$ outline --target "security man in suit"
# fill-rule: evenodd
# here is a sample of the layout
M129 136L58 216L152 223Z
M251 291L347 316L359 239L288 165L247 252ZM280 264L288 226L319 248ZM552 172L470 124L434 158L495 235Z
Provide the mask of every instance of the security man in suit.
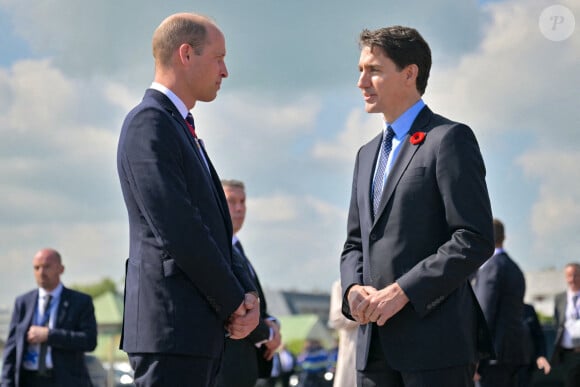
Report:
M493 339L496 358L492 360L486 359L479 363L477 372L480 377L480 387L517 387L517 374L519 369L529 361L524 347L526 338L523 323L523 315L525 288L525 278L517 264L512 260L503 247L505 232L503 223L498 219L494 219L493 224L495 247L494 255L480 267L473 282L474 291L484 314Z
M46 248L37 252L33 259L34 273L38 288L22 295L16 299L4 352L1 387L92 387L85 363L85 352L94 350L97 342L97 326L91 296L67 288L60 282L60 277L64 270L60 254L54 249Z
M580 263L573 262L566 265L564 271L566 282L568 287L566 291L556 295L554 315L557 330L554 350L551 361L552 365L558 366L564 371L565 387L580 387Z
M238 254L245 264L258 292L260 300L260 321L257 327L243 340L226 339L225 350L217 380L216 387L254 387L258 378L269 378L272 370L272 359L281 342L280 328L278 320L274 317L268 314L266 300L257 274L251 262L247 257L238 237L238 233L241 229L245 219L246 211L246 196L244 183L238 180L221 180L232 221L234 235L232 241L234 254Z
M431 53L428 44L416 30L408 27L394 26L371 31L365 29L360 36L359 86L368 113L382 113L385 122L384 131L359 149L356 157L347 225L347 235L341 258L341 278L343 293L343 314L361 323L357 344L358 387L387 386L472 386L476 361L491 354L492 348L485 320L467 278L493 253L492 215L485 179L485 167L475 136L469 127L433 113L422 100L431 66Z

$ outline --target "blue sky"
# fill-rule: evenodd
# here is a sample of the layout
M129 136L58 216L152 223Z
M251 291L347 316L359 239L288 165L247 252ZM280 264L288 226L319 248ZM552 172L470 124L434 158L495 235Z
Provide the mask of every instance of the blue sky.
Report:
M141 98L152 79L151 34L161 20L173 12L194 11L213 17L225 33L228 52L226 60L230 74L214 103L198 104L193 110L198 130L221 177L243 179L247 184L248 216L240 237L266 288L328 291L338 272L338 261L344 238L353 164L357 149L382 129L381 116L365 114L357 85L358 35L362 29L401 24L416 27L431 45L434 63L424 100L436 112L471 125L478 137L487 168L487 178L494 214L506 223L506 248L525 271L562 267L568 261L580 259L580 185L577 181L580 158L580 114L577 107L580 99L580 26L565 41L552 41L540 32L539 19L543 9L554 4L564 5L580 21L580 3L574 1L516 0L512 1L420 0L401 1L371 0L359 3L343 0L298 1L249 0L244 2L216 1L135 1L80 2L73 0L0 0L0 258L4 264L0 277L0 305L10 304L15 295L34 285L30 262L36 250L49 245L61 251L67 268L63 279L66 284L95 282L105 277L121 280L128 251L128 225L116 174L115 157L117 140L123 117Z

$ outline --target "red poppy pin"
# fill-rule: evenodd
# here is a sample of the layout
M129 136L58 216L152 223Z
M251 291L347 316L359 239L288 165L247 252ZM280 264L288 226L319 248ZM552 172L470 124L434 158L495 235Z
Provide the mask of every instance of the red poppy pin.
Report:
M416 145L417 145L423 142L426 136L426 133L424 132L416 132L411 135L409 140L411 144Z

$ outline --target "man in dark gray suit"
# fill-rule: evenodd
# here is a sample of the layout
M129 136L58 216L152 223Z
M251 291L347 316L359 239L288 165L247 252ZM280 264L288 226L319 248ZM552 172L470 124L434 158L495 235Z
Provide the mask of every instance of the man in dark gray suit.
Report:
M554 316L557 329L554 351L552 357L551 362L554 367L559 366L563 369L565 377L565 387L576 387L580 386L580 263L575 262L567 264L564 271L568 289L564 292L557 294L555 300L555 307Z
M126 264L125 297L121 348L128 353L137 386L213 386L221 360L226 334L235 339L243 338L257 326L259 315L259 299L243 263L232 256L232 225L220 180L198 135L190 111L198 101L208 102L214 100L222 81L228 74L224 60L226 52L224 35L212 20L199 15L182 13L169 16L154 32L152 45L155 62L155 78L140 104L128 114L123 124L118 147L117 163L120 182L128 214L130 230L129 257Z
M356 157L347 227L347 236L341 258L341 274L344 315L361 323L357 345L358 386L472 386L476 361L493 351L485 321L467 278L493 253L492 216L485 179L485 168L475 136L469 127L433 113L421 99L426 87L431 65L431 53L428 45L417 31L409 27L394 26L373 31L364 30L360 36L359 87L362 91L366 112L383 114L385 122L384 131L361 148Z
M493 225L495 248L494 255L479 268L473 282L474 291L482 309L493 339L496 356L494 360L485 359L480 362L477 372L480 377L480 387L516 387L518 369L529 361L524 348L526 338L523 323L523 315L525 288L525 278L519 267L509 256L503 248L505 233L503 223L497 219L493 219Z

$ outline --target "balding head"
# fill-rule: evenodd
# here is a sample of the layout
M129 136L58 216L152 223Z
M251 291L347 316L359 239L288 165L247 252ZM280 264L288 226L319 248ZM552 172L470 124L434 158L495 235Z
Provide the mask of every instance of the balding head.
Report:
M564 270L565 276L566 281L570 290L574 292L580 291L580 263L575 262L571 262L566 265Z
M197 101L209 102L216 98L217 93L221 86L222 79L228 76L224 58L226 54L225 37L216 24L207 17L195 14L179 13L170 16L164 20L156 30L153 37L153 54L155 58L155 74L154 81L168 88L184 103L188 110L192 109Z
M53 290L60 284L60 276L64 271L60 254L55 250L48 247L37 252L33 259L33 266L35 279L39 287L49 291Z
M171 65L173 56L178 48L184 43L191 45L196 55L201 55L208 38L208 28L218 28L209 18L200 15L188 13L178 13L168 17L158 26L153 35L152 45L156 66L166 67Z

